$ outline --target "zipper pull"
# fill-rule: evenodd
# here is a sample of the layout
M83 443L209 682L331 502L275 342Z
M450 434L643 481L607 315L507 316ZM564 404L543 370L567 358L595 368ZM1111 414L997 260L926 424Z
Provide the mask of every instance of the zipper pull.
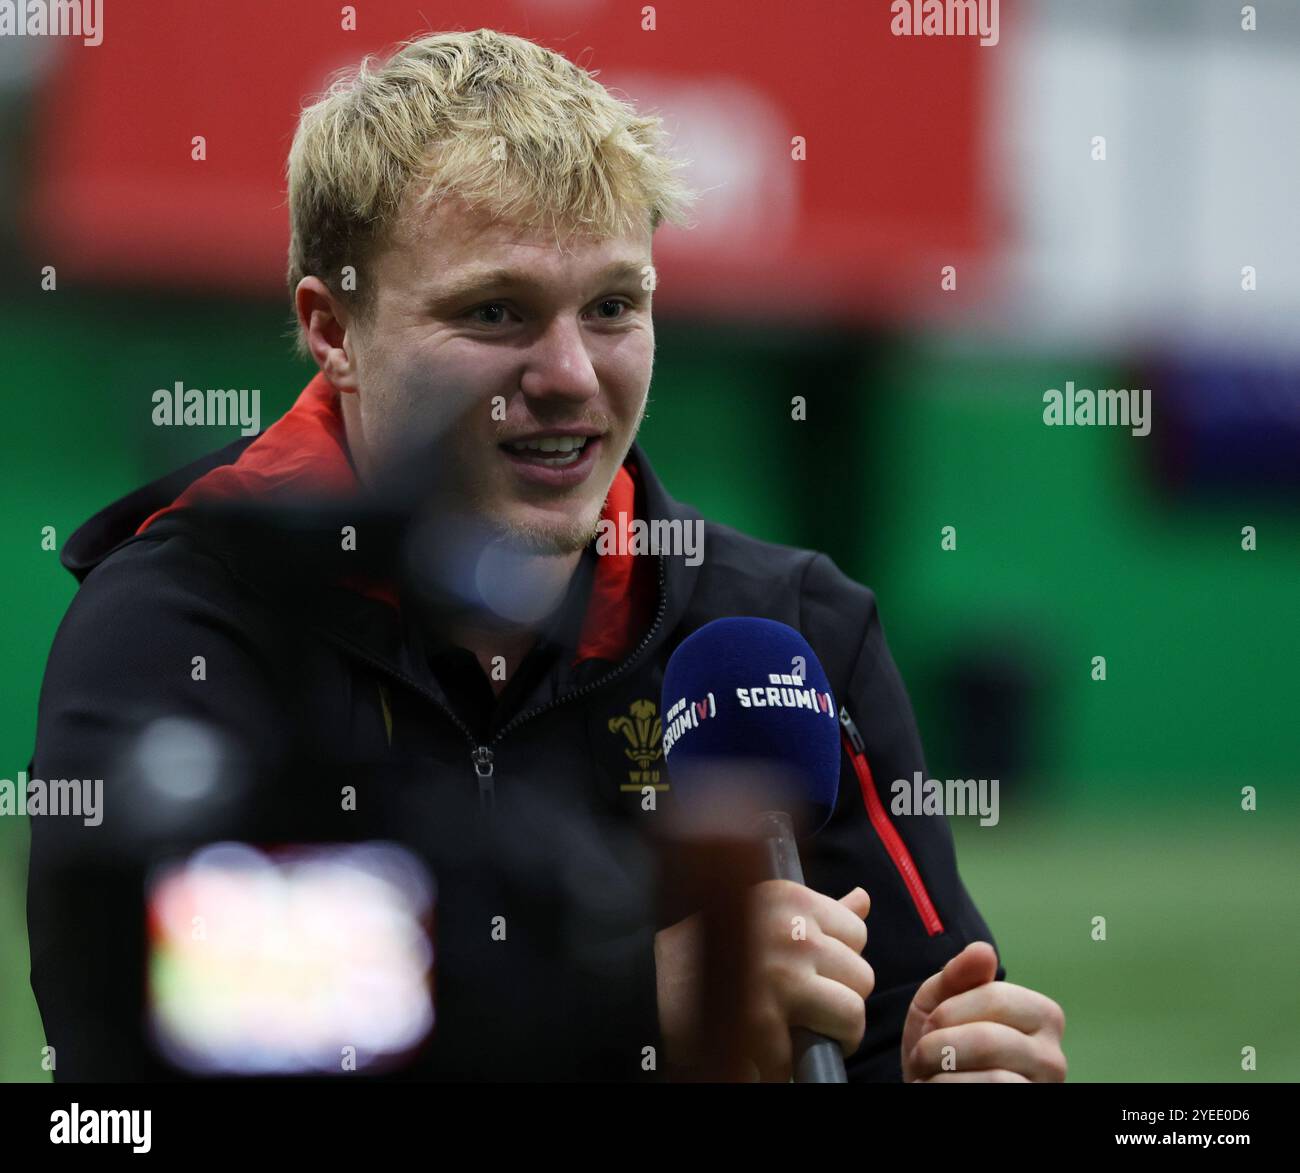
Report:
M847 734L855 751L861 754L865 752L865 746L860 734L846 707L842 705L839 714L839 721Z
M494 771L492 750L485 746L478 746L473 750L472 759L479 786L480 808L484 812L493 808L495 799L493 775Z

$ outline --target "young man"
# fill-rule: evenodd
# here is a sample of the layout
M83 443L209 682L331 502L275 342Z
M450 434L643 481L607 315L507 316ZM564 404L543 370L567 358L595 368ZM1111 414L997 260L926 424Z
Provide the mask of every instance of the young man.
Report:
M753 982L742 1014L748 1075L780 1081L791 1075L791 1027L809 1028L840 1041L853 1080L1062 1080L1062 1011L1046 996L1006 982L987 928L958 877L950 832L941 815L891 820L876 786L925 768L912 712L882 635L873 596L817 552L775 546L705 521L703 559L607 550L594 542L601 519L702 521L668 496L636 442L654 362L652 234L661 222L681 219L689 199L663 150L657 120L641 117L566 59L522 39L485 30L417 39L380 66L368 63L303 113L289 159L290 287L302 346L320 369L292 410L268 430L124 499L77 531L63 557L84 584L57 635L42 695L33 776L109 776L146 716L171 712L204 721L262 760L309 749L322 761L421 761L438 787L474 788L503 807L529 791L650 833L642 786L662 783L657 703L666 659L687 634L718 616L763 615L800 629L821 661L847 720L838 804L828 825L802 847L808 887L773 880L754 888ZM205 503L273 503L298 493L381 494L397 486L421 503L432 605L421 609L363 576L318 575L286 605L257 581L267 551L242 549L237 526L218 541L196 519ZM698 915L672 915L632 946L605 1011L637 1022L662 1071L691 1072L699 1042L690 1010L700 968ZM29 913L35 992L64 1077L105 1076L112 1062L87 1041L105 1010L69 923L38 882L47 854L45 825L34 820ZM645 1076L641 1049L626 1054L626 1078Z

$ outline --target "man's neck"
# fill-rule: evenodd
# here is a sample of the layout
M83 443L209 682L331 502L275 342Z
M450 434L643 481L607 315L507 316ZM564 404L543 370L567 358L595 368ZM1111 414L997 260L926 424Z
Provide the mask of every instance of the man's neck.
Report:
M464 627L457 627L448 629L448 638L457 645L466 648L474 654L488 679L495 695L499 695L536 642L537 632L532 630L517 630L506 632Z
M454 644L466 648L476 656L496 695L500 695L535 643L542 628L564 601L574 574L581 560L582 550L561 556L538 556L537 580L549 584L554 597L552 605L540 619L533 623L516 623L482 610L465 610L449 616L442 626L444 637Z
M543 626L563 603L582 556L582 549L564 555L535 555L510 568L509 575L520 582L535 583L538 592L552 595L551 604L535 623L512 623L487 607L479 610L468 609L449 614L440 626L445 639L474 653L488 678L495 693L499 695L534 645ZM342 395L340 405L349 455L359 479L368 480L369 470L362 456L364 449L361 413L356 395Z

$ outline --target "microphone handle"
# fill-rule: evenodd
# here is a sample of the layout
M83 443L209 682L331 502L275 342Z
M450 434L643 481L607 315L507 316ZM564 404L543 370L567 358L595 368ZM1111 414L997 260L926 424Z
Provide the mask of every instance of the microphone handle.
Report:
M794 1027L791 1032L793 1055L793 1083L848 1083L842 1050L837 1041L802 1027ZM787 880L803 885L805 881L791 820L784 811L767 811L758 816L757 829L765 844L771 878Z

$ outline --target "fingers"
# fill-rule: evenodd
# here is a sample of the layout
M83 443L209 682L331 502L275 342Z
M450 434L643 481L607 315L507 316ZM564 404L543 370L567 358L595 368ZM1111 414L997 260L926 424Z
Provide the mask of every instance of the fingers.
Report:
M874 971L861 955L866 942L865 924L843 904L802 888L791 891L775 888L768 891L770 902L760 935L763 963L781 1004L788 1007L800 982L816 975L841 984L864 1000L874 987ZM861 889L849 894L860 907L868 899ZM798 922L796 933L791 922Z
M960 1072L985 1072L1002 1069L1019 1073L1029 1080L1039 1082L1061 1082L1066 1076L1064 1056L1054 1042L1038 1034L1028 1034L1000 1022L972 1022L928 1032L914 1047L905 1064L910 1080L923 1080L942 1074Z
M753 1065L756 1080L763 1082L789 1082L793 1069L793 1044L785 1015L774 1001L768 1000L750 1021L745 1036L744 1049Z
M930 1015L926 1032L967 1023L982 1021L1000 1022L1028 1034L1046 1030L1059 1040L1064 1031L1065 1017L1061 1007L1049 997L1031 989L1007 982L993 981L974 989L953 996L941 1003Z
M923 982L913 999L912 1008L919 1013L928 1016L944 1001L956 995L994 980L997 972L997 953L988 942L973 942L948 961L943 969Z
M787 1082L793 1070L793 1042L791 1032L793 1027L801 1027L836 1041L846 1058L858 1049L865 1034L865 1001L851 989L835 981L815 975L788 992L789 1001L783 1005L774 999L753 1015L745 1032L744 1051L762 1082Z
M856 887L837 902L847 907L857 916L865 920L870 911L871 901L869 894L860 887Z
M802 888L818 926L822 932L842 942L854 952L859 954L865 948L868 934L865 919L870 907L870 898L863 889L855 889L840 900L836 900L807 888Z
M868 935L865 919L870 909L870 897L862 888L856 888L837 902L815 892L818 924L822 931L840 940L855 953L861 953L866 946Z
M763 1081L790 1079L793 1060L791 1029L798 1026L835 1040L847 1056L857 1050L865 1033L865 1001L874 987L875 973L861 955L868 939L864 919L870 908L870 896L859 887L838 901L789 881L768 881L755 887L756 956L760 975L753 1004L746 1010L745 1053L753 1064L753 1072Z
M779 974L775 989L777 1000L784 1007L787 1026L800 1026L838 1041L847 1056L857 1050L865 1033L865 1002L874 987L874 970L854 947L827 933L819 932L799 946L803 966Z
M794 992L788 1005L786 1015L790 1026L801 1026L838 1042L846 1057L858 1050L865 1033L865 1000L851 988L834 980L817 975Z
M847 905L791 881L777 880L758 884L754 890L759 935L773 941L810 940L815 938L818 930L843 942L855 952L860 954L866 945L867 932L864 920Z
M817 975L841 984L865 1000L874 988L874 971L861 955L838 939L823 934L814 946L813 961Z

